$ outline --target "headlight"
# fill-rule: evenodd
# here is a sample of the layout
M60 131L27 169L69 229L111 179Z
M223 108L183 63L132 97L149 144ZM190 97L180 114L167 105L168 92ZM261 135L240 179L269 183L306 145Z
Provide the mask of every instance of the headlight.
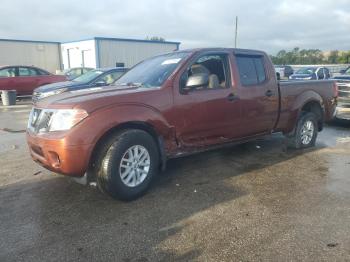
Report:
M80 122L89 115L87 113L85 110L77 109L60 109L53 113L49 125L49 131L59 131L68 130Z
M88 114L85 110L79 109L43 109L33 108L28 123L28 128L33 130L36 132L41 132L62 131L69 130L80 122L88 116Z
M59 94L64 92L68 90L67 88L62 88L60 89L59 89L52 91L41 93L40 93L38 98L40 99L45 98L50 96Z

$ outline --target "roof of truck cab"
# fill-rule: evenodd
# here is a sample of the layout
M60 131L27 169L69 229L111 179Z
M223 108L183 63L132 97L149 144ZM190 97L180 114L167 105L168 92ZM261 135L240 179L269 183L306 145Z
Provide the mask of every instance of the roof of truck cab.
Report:
M229 48L218 47L214 48L202 48L186 49L180 50L175 52L207 52L224 51L232 51L237 54L265 54L265 52L260 50L247 49L233 48Z

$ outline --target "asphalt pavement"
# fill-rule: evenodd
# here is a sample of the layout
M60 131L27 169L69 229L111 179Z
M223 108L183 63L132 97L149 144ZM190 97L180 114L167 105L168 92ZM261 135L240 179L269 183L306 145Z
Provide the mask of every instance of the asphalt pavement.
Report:
M143 198L127 203L114 200L100 193L96 187L86 187L76 183L72 179L51 173L33 162L30 158L25 140L25 129L30 105L23 104L12 108L0 107L0 261L197 261L350 261L350 124L346 122L329 124L319 135L316 147L305 150L290 150L286 148L283 137L279 134L241 145L169 161L167 170L158 176L150 191Z

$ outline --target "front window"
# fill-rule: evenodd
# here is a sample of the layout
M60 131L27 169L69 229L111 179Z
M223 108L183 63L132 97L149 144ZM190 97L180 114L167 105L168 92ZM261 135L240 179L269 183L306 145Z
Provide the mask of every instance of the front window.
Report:
M135 85L145 87L158 87L162 85L165 81L178 66L184 58L185 58L190 54L187 52L176 52L151 58L144 61L134 67L126 73L120 78L115 82L115 85Z
M348 68L345 72L344 74L349 75L350 75L350 68Z
M101 71L102 70L93 70L91 71L90 71L78 77L73 80L75 82L89 82L93 80L105 72Z
M315 73L316 69L317 68L302 68L298 70L297 69L296 74L311 74Z
M0 78L5 77L15 77L16 75L15 71L16 71L14 67L9 67L11 68L5 68L0 70Z

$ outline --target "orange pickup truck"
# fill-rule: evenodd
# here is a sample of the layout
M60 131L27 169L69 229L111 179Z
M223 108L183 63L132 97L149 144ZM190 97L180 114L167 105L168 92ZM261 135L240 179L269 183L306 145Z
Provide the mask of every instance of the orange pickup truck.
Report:
M68 92L43 99L34 105L28 122L27 139L31 154L33 159L50 170L64 175L85 178L89 181L96 181L100 189L114 197L125 200L132 200L144 194L159 171L165 168L167 159L186 155L230 144L237 144L276 132L281 132L285 135L289 145L296 148L304 148L314 146L318 132L322 130L324 122L333 118L336 105L337 87L334 81L313 81L279 82L276 78L275 70L269 58L264 52L251 50L214 48L179 51L150 58L138 64L120 78L113 86Z

